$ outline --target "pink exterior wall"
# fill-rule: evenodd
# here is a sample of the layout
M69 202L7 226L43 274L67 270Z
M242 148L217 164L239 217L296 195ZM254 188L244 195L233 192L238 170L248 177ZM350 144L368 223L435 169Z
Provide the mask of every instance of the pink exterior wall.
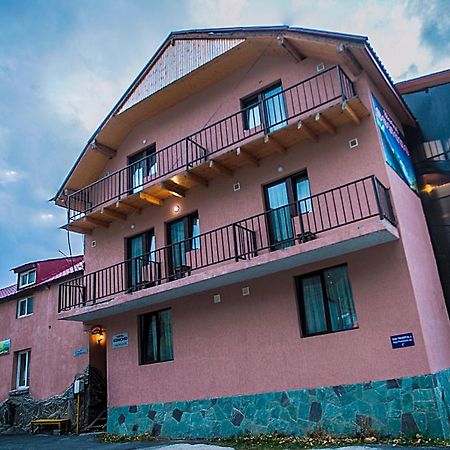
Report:
M317 144L304 142L291 148L286 156L272 156L263 160L258 168L250 166L237 170L232 178L220 176L211 181L208 188L198 187L189 191L185 199L170 199L161 207L149 207L106 229L98 229L86 238L86 273L125 260L125 238L155 228L157 248L166 244L165 222L175 218L170 208L176 203L182 207L177 217L199 210L201 233L264 210L263 185L307 168L313 194L373 174L392 189L395 209L398 217L401 240L318 264L306 266L248 282L252 295L244 298L240 294L241 284L220 288L223 300L219 305L212 302L214 291L186 297L154 308L173 307L174 362L138 366L137 331L137 311L102 320L110 335L128 330L130 343L128 348L113 350L108 347L108 384L109 406L114 406L231 395L376 380L428 373L450 365L447 346L449 329L448 320L443 313L442 295L435 265L418 257L433 255L419 200L386 165L374 121L365 117L360 126L350 125L339 129L336 136L323 135ZM239 109L239 99L281 78L284 87L315 74L317 61L307 59L296 65L288 55L265 55L252 67L246 67L225 80L136 127L129 135L108 167L109 172L125 166L127 157L155 140L159 149ZM347 261L360 329L300 339L294 276ZM392 351L389 336L413 331L416 343L415 347ZM370 82L363 73L355 82L355 91L370 111ZM356 150L349 150L348 141L356 137L360 143ZM232 185L238 180L242 190L233 193ZM95 249L89 244L96 240Z
M33 314L16 320L17 299L0 301L0 340L11 339L11 350L9 354L0 356L0 403L8 397L8 392L16 387L15 352L31 349L30 374L30 393L34 398L44 399L63 392L73 381L74 375L83 371L88 364L88 354L76 357L71 354L75 350L88 347L88 335L83 332L83 324L60 321L57 317L57 307L58 285L53 283L49 289L45 288L34 292L33 297Z
M401 244L397 242L270 276L165 303L154 307L109 318L103 322L110 336L125 331L129 332L129 348L113 349L108 341L108 405L113 406L205 398L340 384L393 378L429 372L420 321L414 303L414 295L408 278ZM341 263L347 263L359 325L359 329L301 339L294 280L295 276ZM172 307L174 361L138 366L137 314ZM413 331L416 343L415 347L398 350L392 350L389 336ZM242 286L250 286L251 295L245 298L241 295ZM217 293L221 293L222 303L215 304L212 297Z

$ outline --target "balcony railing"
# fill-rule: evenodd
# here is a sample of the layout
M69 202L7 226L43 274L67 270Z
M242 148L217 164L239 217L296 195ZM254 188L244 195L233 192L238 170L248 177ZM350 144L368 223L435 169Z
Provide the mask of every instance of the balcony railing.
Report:
M67 205L69 223L79 220L98 207L135 193L176 172L187 171L205 162L214 155L239 144L241 145L258 135L264 135L288 125L291 120L339 99L343 101L350 99L355 95L353 84L339 66L335 66L279 92L250 107L241 110L188 136L142 159L107 176L68 196ZM143 173L138 177L134 176L139 169Z
M388 188L387 190L374 175L311 196L275 209L269 210L173 244L155 250L140 257L127 260L61 284L59 288L59 311L100 303L119 293L130 292L189 276L193 273L210 266L233 261L237 262L254 258L261 254L301 244L318 237L320 233L377 216L396 225Z

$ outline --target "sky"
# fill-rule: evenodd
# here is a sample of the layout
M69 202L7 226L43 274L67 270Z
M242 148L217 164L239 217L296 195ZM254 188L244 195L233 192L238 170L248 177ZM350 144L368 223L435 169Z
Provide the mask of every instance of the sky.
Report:
M366 35L395 82L445 69L450 68L450 17L447 0L334 0L165 0L0 0L0 287L15 283L15 278L10 269L30 261L62 256L69 253L67 232L58 228L66 222L66 211L48 201L56 192L90 136L169 33L181 29L255 25L288 25ZM71 232L70 242L73 255L82 253L82 237Z

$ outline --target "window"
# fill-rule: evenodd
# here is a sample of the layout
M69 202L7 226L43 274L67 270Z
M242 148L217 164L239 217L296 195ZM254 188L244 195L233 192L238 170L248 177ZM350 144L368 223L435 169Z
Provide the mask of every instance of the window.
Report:
M299 303L300 317L302 332L303 337L347 330L357 328L358 326L353 300L351 288L346 265L342 265L296 278Z
M128 267L128 288L148 287L146 282L153 282L159 279L159 265L156 261L155 249L156 245L154 231L152 229L145 232L129 238L126 240Z
M33 269L19 274L19 288L25 287L35 283L36 281L36 269Z
M270 237L273 249L278 249L293 245L294 229L292 222L293 217L312 212L312 205L309 180L306 172L302 172L271 184L265 187L266 206L268 210L273 210L268 214L268 219Z
M16 385L16 389L24 389L29 387L29 370L30 364L31 350L22 351L17 353L17 370Z
M173 360L172 327L171 310L168 309L160 311L146 314L140 316L140 364L146 364Z
M286 109L284 96L282 92L282 85L279 83L242 100L241 102L243 110L244 128L250 130L260 127L264 129L267 133L274 131L287 125L286 118Z
M33 298L31 297L27 297L29 298L22 299L18 301L17 306L17 318L19 318L31 315L33 312Z
M148 178L150 178L157 173L157 168L156 145L154 144L128 158L129 176L129 182L130 190L134 193L141 191Z
M186 253L193 250L200 249L200 226L198 212L196 212L167 224L167 232L169 249L169 265L170 273L176 275L182 275L191 269L187 265Z

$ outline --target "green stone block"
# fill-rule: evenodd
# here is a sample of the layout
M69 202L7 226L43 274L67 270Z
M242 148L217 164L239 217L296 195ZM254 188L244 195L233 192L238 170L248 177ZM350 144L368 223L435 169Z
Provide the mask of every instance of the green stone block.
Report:
M256 411L255 410L254 417L254 422L255 424L267 426L269 422L269 411L264 409ZM247 415L246 418L248 418Z
M433 387L433 379L432 375L424 375L422 376L416 378L418 378L419 386L422 389L432 389Z
M270 413L270 417L273 418L278 419L280 414L280 407L275 407L271 409Z
M415 402L418 401L434 401L435 397L433 389L420 389L413 391L413 398Z
M439 438L446 437L450 437L449 435L444 433L444 429L443 424L444 423L448 426L448 422L444 419L441 421L438 417L427 421L426 435L432 437Z
M433 401L415 401L414 404L414 410L426 413L432 413L436 411L436 403Z

